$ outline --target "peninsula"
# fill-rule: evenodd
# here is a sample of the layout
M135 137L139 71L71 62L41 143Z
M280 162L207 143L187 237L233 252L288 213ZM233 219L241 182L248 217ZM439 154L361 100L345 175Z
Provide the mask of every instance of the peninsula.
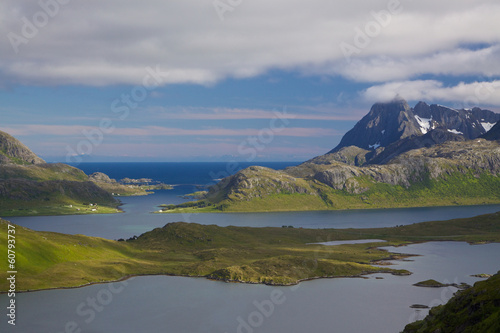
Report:
M18 291L74 287L123 279L135 275L172 275L195 276L226 281L280 285L288 285L315 278L350 277L377 272L396 274L409 274L409 272L374 265L381 260L402 258L404 254L387 252L377 248L380 240L386 240L383 246L407 244L411 242L439 241L500 242L500 212L471 218L432 222L425 222L399 227L364 229L321 229L226 227L181 222L168 224L127 241L117 241L79 235L69 235L51 232L39 232L15 225L17 244L23 248L17 258L17 265L24 268L17 278ZM332 246L316 244L309 244L338 240L353 240L358 239L373 239L374 243L348 244ZM7 244L6 236L9 222L0 219L1 242ZM0 273L0 291L7 291L6 271ZM4 246L0 251L0 256L8 257Z

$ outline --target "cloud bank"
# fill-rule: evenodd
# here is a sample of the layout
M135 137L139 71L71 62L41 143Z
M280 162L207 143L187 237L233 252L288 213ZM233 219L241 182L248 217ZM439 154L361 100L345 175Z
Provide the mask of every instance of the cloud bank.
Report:
M296 0L208 1L187 0L179 1L152 0L145 2L126 0L42 0L38 2L26 0L3 0L0 5L0 54L1 85L19 84L56 85L68 84L98 86L121 84L141 84L147 72L144 68L157 66L168 73L163 83L192 83L210 85L226 78L242 78L255 76L273 69L293 70L312 75L320 74L341 75L351 80L366 82L405 80L424 74L479 75L489 77L500 74L498 58L500 45L500 3L495 0L443 0L439 1L383 0L361 0L353 2L320 0L300 1ZM348 60L340 45L353 45L357 50ZM214 3L226 4L225 10L215 7Z

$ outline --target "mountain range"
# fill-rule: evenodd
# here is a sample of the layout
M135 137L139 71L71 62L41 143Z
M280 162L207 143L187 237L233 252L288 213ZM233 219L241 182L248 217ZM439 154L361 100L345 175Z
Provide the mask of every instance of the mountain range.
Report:
M209 189L202 200L184 206L198 207L204 210L241 211L258 211L408 207L415 206L483 204L500 202L500 142L498 142L500 130L500 114L478 108L457 110L448 107L420 102L412 109L405 100L396 99L387 103L378 103L372 106L370 112L357 123L352 130L348 131L337 146L327 153L285 170L276 170L260 167L250 167L222 180Z
M419 137L431 132L436 129L454 134L460 135L466 139L474 139L488 132L500 119L500 114L478 108L458 110L435 104L429 106L424 102L419 102L414 108L410 108L407 102L401 99L397 99L387 103L378 103L373 105L369 113L364 117L349 131L344 135L340 142L330 153L334 153L345 147L354 146L369 150L375 150L380 147L384 148L402 139Z

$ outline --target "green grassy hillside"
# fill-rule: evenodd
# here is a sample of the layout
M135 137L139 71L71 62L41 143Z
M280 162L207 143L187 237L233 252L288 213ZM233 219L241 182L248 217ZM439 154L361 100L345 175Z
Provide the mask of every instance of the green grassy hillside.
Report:
M402 333L430 333L439 332L443 333L454 332L469 332L471 333L500 332L500 271L486 281L476 282L472 288L463 291L459 291L447 304L435 307L431 309L429 315L423 320L407 325Z
M473 242L500 242L500 212L473 218L415 224L401 227L369 229L318 229L223 227L184 223L171 223L141 235L137 240L115 241L79 235L67 235L50 232L38 232L19 226L15 227L18 290L70 287L91 283L116 280L132 275L157 274L200 276L228 281L275 284L293 284L303 280L324 277L355 276L373 272L385 272L403 275L407 272L371 266L371 262L389 258L392 254L374 248L378 243L329 246L308 244L336 240L365 239L383 239L389 241L383 246L418 241L445 240L457 240ZM0 220L0 257L7 258L7 221ZM6 272L0 271L0 290L7 291Z

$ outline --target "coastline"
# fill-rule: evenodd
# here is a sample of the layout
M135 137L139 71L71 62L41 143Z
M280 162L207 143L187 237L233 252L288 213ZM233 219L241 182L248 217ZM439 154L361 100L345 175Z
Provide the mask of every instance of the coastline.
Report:
M263 285L281 287L287 287L299 285L300 283L317 280L324 279L351 278L356 278L369 279L365 275L380 274L389 274L397 276L408 276L414 273L409 271L403 272L381 270L378 271L368 271L353 275L329 276L320 276L297 280L295 283L282 284L278 283L257 282L241 280L229 280L212 278L207 275L167 274L169 273L149 274L131 274L115 280L91 282L75 286L45 288L41 289L21 290L16 291L16 293L28 293L53 290L66 290L83 288L95 285L115 283L124 281L138 277L151 276L167 276L193 278L202 278L213 281L228 283L235 283L259 285ZM379 262L393 261L405 261L406 258L420 256L415 254L397 253L391 253L390 257L375 260L370 264L385 266L384 264L380 264ZM399 247L430 242L431 241L421 241L395 245L391 245L389 246ZM380 249L380 247L369 247L366 249ZM0 295L8 293L8 291L0 291ZM330 245L322 245L325 246L332 246Z

